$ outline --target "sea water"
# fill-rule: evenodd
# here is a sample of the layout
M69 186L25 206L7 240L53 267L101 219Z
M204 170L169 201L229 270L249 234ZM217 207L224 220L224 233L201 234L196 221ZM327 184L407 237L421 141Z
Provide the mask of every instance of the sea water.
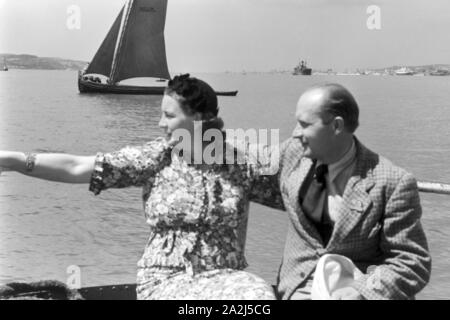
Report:
M109 190L96 197L88 191L87 185L73 185L33 179L6 171L0 177L0 284L12 281L34 281L42 279L56 279L65 282L76 267L80 269L82 287L135 282L136 264L141 255L147 240L149 230L144 221L140 189ZM294 114L296 101L303 90L313 84L327 82L342 83L354 94L360 106L360 126L356 136L369 148L383 155L414 174L418 180L450 183L450 170L448 166L450 153L450 77L342 76L295 76L287 74L198 74L192 74L207 81L217 90L239 90L237 97L219 97L220 111L227 128L279 129L280 141L290 136L295 124ZM161 96L97 95L82 95L78 93L76 71L49 71L11 70L0 74L0 150L59 152L93 156L96 152L116 150L126 145L139 145L162 134L159 125ZM249 271L256 273L271 283L275 283L278 267L281 260L288 221L286 213L252 203L251 208L246 249ZM421 194L423 209L423 223L428 239L433 261L431 283L419 294L418 299L450 298L450 250L447 245L450 239L450 196L427 194Z

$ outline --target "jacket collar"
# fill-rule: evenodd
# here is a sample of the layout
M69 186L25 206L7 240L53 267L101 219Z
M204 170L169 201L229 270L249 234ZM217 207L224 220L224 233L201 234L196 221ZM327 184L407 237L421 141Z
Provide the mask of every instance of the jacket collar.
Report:
M347 236L360 220L372 204L369 193L375 184L375 181L372 175L372 170L378 162L378 156L361 144L355 136L356 158L356 164L352 174L348 181L343 194L343 203L338 214L339 218L334 227L332 235L326 249L331 250L334 246ZM291 188L289 196L290 200L288 205L292 206L294 215L292 218L295 224L299 223L298 228L298 232L307 231L306 239L315 247L322 247L323 244L317 230L301 209L299 202L299 191L313 163L311 159L302 157L297 169L292 172L290 179L295 184L295 188ZM297 145L298 150L291 151L301 151L301 147Z

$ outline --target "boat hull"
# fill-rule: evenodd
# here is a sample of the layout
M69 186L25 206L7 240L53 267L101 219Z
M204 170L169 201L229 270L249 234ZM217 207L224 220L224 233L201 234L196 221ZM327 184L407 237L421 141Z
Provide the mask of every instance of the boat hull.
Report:
M90 81L86 81L79 79L78 86L80 93L92 93L115 94L124 94L147 95L163 95L165 87L161 86L154 86L148 87L140 86L118 85L112 85L100 83L95 83Z
M120 284L118 285L101 286L93 287L85 287L77 290L85 300L137 300L136 289L136 284Z
M293 74L294 75L311 75L312 73L312 69L308 68L298 71L294 71Z
M81 288L77 290L83 299L88 300L137 300L136 288L136 284L132 283L130 284L125 284L111 285L91 287L87 287ZM272 285L274 292L276 292L276 286Z
M88 80L83 80L80 76L78 79L78 87L80 93L90 93L113 94L118 94L141 95L164 95L165 86L141 86L119 85L113 85L93 82ZM216 91L217 96L236 96L239 91Z
M430 76L449 76L450 74L450 72L446 71L438 71L436 72L430 72Z

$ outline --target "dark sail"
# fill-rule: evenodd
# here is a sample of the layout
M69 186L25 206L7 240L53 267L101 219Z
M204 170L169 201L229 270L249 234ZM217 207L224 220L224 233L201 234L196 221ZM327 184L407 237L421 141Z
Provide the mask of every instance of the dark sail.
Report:
M167 5L167 0L132 0L128 9L127 15L123 20L122 33L119 37L116 52L116 57L111 75L111 82L115 83L125 79L140 77L151 77L169 79L170 75L168 69L165 47L164 31Z
M110 75L114 53L121 22L123 13L123 8L111 28L96 54L86 70L86 73L91 73L100 74L109 77Z

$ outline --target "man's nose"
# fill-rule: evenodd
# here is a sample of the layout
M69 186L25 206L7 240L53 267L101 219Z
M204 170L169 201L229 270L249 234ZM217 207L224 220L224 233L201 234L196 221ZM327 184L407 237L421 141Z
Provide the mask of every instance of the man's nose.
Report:
M165 120L162 116L158 124L160 128L164 129L165 127L166 129L167 125Z
M292 137L297 138L301 138L303 134L301 126L298 124L297 124L292 133Z

